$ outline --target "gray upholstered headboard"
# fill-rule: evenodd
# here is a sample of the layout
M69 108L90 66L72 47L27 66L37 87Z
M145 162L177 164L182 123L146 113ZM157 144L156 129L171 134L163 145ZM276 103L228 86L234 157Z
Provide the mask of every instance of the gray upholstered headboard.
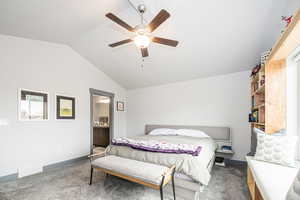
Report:
M204 132L215 140L219 140L224 141L231 143L231 135L230 128L228 127L218 127L200 126L190 126L184 125L186 126L176 125L152 125L150 124L145 126L145 134L149 134L150 132L151 131L158 128L162 128L181 129L189 129L200 130Z

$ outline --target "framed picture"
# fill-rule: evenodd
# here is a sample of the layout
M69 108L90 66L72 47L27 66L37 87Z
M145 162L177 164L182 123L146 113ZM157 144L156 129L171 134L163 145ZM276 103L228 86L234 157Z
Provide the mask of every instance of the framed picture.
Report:
M39 121L48 120L49 118L49 94L45 92L29 90L25 89L19 89L19 98L18 117L20 121Z
M118 101L117 102L117 111L124 111L124 102Z
M70 97L66 96L56 95L56 119L75 119L75 99L74 97Z

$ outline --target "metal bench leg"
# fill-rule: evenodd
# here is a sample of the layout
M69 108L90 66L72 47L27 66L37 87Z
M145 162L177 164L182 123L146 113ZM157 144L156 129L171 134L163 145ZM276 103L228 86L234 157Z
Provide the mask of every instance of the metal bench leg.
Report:
M165 176L162 176L162 179L160 187L160 192L161 200L163 200L163 189Z
M91 165L90 176L90 181L89 185L92 185L93 171L93 167Z
M174 171L172 174L172 184L173 192L174 200L176 200L175 189L174 176Z
M163 187L160 187L160 192L161 200L163 200Z

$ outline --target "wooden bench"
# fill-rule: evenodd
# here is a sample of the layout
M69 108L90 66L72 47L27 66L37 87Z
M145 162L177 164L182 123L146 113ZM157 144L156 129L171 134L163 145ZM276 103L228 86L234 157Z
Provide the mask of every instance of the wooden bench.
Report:
M163 166L155 164L138 161L120 157L112 155L91 160L91 165L90 186L92 183L93 169L96 169L108 174L122 178L133 182L138 183L143 185L160 191L161 200L163 200L163 189L165 185L172 181L173 194L174 200L176 199L175 194L174 176L175 170L175 166L170 167L170 168Z
M299 165L300 163L298 163L296 168L287 167L275 164L259 161L255 160L252 156L247 156L248 169L247 180L248 187L251 195L251 200L285 200L289 189L293 183L298 171Z

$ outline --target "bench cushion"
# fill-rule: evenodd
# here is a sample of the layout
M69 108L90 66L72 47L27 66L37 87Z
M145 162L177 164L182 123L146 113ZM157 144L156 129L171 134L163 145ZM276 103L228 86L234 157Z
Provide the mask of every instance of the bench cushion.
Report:
M294 180L297 175L298 169L296 168L288 167L276 164L260 161L255 160L251 157L247 157L248 166L249 166L253 174L256 183L264 200L285 200L290 187Z
M96 159L92 162L92 166L96 168L98 167L122 174L123 175L135 178L143 181L149 183L156 185L160 185L162 180L162 176L164 172L166 172L169 168L164 166L148 163L129 159L111 155L112 156L107 156Z

